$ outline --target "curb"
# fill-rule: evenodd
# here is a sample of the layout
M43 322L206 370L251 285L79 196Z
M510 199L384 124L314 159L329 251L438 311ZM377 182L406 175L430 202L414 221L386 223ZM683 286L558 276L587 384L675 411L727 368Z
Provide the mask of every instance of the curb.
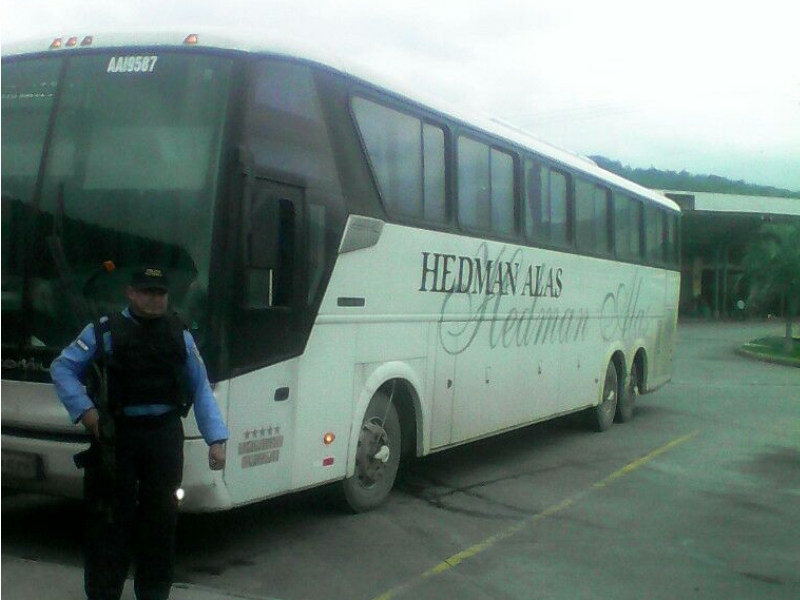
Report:
M800 368L800 361L789 357L784 357L768 355L763 354L749 350L744 347L736 348L736 353L742 356L763 362L798 368Z

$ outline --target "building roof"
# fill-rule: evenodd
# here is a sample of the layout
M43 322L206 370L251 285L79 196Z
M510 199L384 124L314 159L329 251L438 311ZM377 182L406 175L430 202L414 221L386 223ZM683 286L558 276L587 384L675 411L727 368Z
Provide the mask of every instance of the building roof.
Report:
M766 215L800 216L800 199L796 198L774 197L751 195L741 195L705 192L679 191L663 190L664 194L678 203L682 210L687 211L723 213L741 213Z
M684 256L703 256L708 260L714 260L724 248L731 247L741 250L764 223L794 221L800 218L800 199L684 191L664 191L665 195L676 201L682 210L682 243Z

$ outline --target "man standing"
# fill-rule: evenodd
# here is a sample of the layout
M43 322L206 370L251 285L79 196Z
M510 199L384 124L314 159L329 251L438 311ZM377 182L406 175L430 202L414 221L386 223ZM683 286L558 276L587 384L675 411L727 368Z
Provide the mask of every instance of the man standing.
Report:
M87 511L87 543L85 559L85 589L88 600L120 600L132 552L135 564L134 586L137 600L167 600L173 580L178 499L176 494L181 482L183 466L183 434L181 418L193 405L198 427L209 447L209 467L215 471L225 467L225 444L229 434L212 393L203 362L192 337L177 316L168 312L168 285L165 273L156 267L135 271L126 292L130 307L122 312L88 325L51 365L51 373L58 395L74 422L81 422L92 435L92 445L85 462L84 489ZM107 371L107 406L96 406L85 391L87 370L101 356ZM113 443L101 450L101 432L110 430L114 430Z

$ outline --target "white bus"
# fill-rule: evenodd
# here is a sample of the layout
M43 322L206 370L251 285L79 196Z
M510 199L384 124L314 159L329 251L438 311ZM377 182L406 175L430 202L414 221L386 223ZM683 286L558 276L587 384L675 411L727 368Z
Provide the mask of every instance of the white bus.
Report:
M132 269L157 263L171 273L171 305L185 317L206 361L215 394L231 431L225 471L208 470L206 448L191 418L185 421L184 510L216 511L323 484L340 483L343 498L355 512L375 508L389 496L402 457L422 456L551 418L583 411L599 430L632 417L637 396L670 380L679 294L679 207L666 198L604 171L588 160L556 149L499 122L473 118L357 74L354 69L305 49L207 32L199 35L74 36L3 48L2 79L2 485L58 495L80 496L82 476L71 458L89 443L83 429L70 422L49 381L48 364L85 324L64 288L76 289L102 314L122 308L124 286ZM113 261L117 270L98 274L105 261Z

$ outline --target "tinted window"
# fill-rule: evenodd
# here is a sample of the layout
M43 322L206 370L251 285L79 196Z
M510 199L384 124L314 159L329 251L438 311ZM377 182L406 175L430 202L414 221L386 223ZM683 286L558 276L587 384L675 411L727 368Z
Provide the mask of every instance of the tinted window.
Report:
M596 244L595 239L594 221L595 217L594 210L594 185L581 179L576 179L575 192L576 243L579 249L586 250L594 250Z
M631 222L630 216L631 208L631 199L624 195L616 192L613 194L614 216L614 234L616 256L621 259L630 258Z
M645 241L646 243L646 254L648 262L656 264L663 262L665 259L665 245L664 212L656 206L647 206L645 215L646 235Z
M4 197L8 196L27 203L31 201L36 177L39 169L47 127L57 88L57 82L62 65L61 59L46 59L48 60L4 62L2 68L2 187ZM7 237L4 230L3 238L4 260ZM2 225L6 226L5 214Z
M550 188L549 192L550 204L550 211L549 220L551 232L551 242L556 245L561 246L569 246L571 241L571 235L569 230L568 207L568 186L567 177L564 173L550 170Z
M487 145L462 137L459 141L458 154L458 209L459 221L462 225L475 229L489 230L491 223L490 158L489 149Z
M593 253L610 254L609 192L604 188L577 178L575 187L576 219L576 240L579 249L585 250Z
M386 210L391 214L442 223L446 219L445 186L444 132L441 128L428 124L423 124L423 120L361 98L354 98L353 109Z
M63 295L55 255L61 253L75 279L75 287L91 296L103 313L124 305L124 286L132 269L144 265L164 266L172 282L170 302L191 323L200 342L204 342L212 227L223 127L226 121L233 61L204 54L156 51L150 56L134 57L112 53L71 55L63 72L49 58L3 63L3 140L2 155L3 227L27 235L3 237L3 337L16 336L26 345L60 347L70 341L85 319L70 309L70 302L53 301ZM32 181L40 165L46 118L52 125L36 211L24 210L23 201L30 202ZM98 265L113 259L117 270L97 276ZM61 93L56 115L48 114L57 85ZM26 256L24 276L12 262ZM37 286L35 291L21 289L24 282Z
M279 61L265 60L258 64L255 71L246 118L245 135L248 147L254 152L257 165L299 176L313 186L324 186L329 189L338 190L339 186L334 157L311 71L308 67Z
M565 174L550 169L533 161L527 160L525 171L525 228L527 238L532 241L560 246L568 246L570 238L568 216L568 195L567 179Z
M631 232L628 256L634 259L641 259L642 255L643 215L643 206L641 201L633 199L630 206L630 230Z
M610 254L612 250L610 230L611 227L609 206L610 202L610 192L606 189L596 185L594 192L594 206L595 210L594 219L595 241L597 251L602 254Z
M549 171L544 167L534 162L527 160L525 167L525 232L527 240L542 242L549 241L549 226L545 232L544 214L549 214Z
M492 230L497 233L504 234L510 234L514 232L514 184L513 159L511 155L492 149L491 156L491 193L492 215Z
M468 138L460 138L458 148L458 190L459 222L466 227L488 231L503 235L510 235L515 231L514 190L514 163L512 155Z
M444 131L440 128L426 123L423 127L423 140L424 160L423 164L424 188L424 218L429 221L442 222L446 220L445 147L445 140Z
M668 214L666 222L667 229L666 233L667 255L667 260L670 265L674 266L678 266L680 262L679 249L678 230L679 216L675 214Z

